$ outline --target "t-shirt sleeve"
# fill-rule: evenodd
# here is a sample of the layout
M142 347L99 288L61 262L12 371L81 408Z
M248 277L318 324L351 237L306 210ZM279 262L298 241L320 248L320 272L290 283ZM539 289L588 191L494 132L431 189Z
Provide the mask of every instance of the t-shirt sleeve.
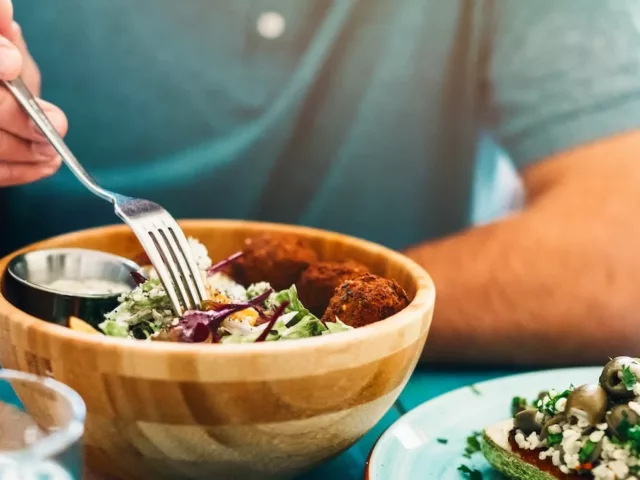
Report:
M563 150L640 127L640 3L636 0L505 0L495 2L489 59L487 63L488 91L488 105L497 138L519 168Z

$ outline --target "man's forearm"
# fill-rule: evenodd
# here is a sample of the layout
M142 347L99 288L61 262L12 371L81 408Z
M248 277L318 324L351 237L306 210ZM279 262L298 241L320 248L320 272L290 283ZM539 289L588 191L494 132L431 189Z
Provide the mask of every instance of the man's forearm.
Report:
M607 168L592 176L575 174L569 180L547 189L547 178L557 178L556 171L548 176L544 168L529 188L548 190L520 214L437 241L411 248L406 253L424 267L433 276L437 293L434 319L423 358L428 361L536 364L553 364L601 362L610 356L640 353L640 233L640 196L622 161L617 169L612 160L606 160ZM585 158L581 166L585 171L589 169L590 158ZM558 171L562 171L570 160L559 161Z
M579 253L580 245L551 245L536 236L525 216L485 226L439 241L411 249L406 253L429 271L436 285L437 297L434 319L423 359L432 361L504 363L547 364L596 362L620 354L636 354L639 348L629 334L640 329L632 328L636 316L624 311L628 302L623 292L616 292L614 273L605 266L587 260Z

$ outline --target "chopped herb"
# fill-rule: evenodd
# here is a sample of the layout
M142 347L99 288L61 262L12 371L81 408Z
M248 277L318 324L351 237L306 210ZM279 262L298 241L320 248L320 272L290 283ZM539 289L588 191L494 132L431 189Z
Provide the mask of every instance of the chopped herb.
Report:
M444 445L448 444L448 439L442 438L436 438L437 442L441 444L446 444Z
M637 382L637 378L635 374L630 369L629 365L624 365L622 368L622 381L625 386L627 390L632 390L634 386Z
M457 470L462 473L468 475L469 480L480 480L484 479L482 474L479 470L470 468L468 466L464 465L460 465Z
M518 396L514 397L513 397L512 401L511 410L512 416L514 416L518 413L522 411L527 409L527 403L526 399Z
M548 446L550 447L554 447L562 442L563 438L563 434L561 433L553 434L555 433L548 433L547 438Z
M466 458L470 458L474 454L481 451L481 432L474 432L469 436L468 436L466 440L467 444L465 448L465 451L463 455Z
M579 459L581 464L587 463L594 451L598 443L587 440L584 446L580 449L579 454Z
M480 396L481 395L482 395L481 391L473 384L469 386L470 390L475 394Z
M627 439L628 437L627 443L636 454L640 454L640 425L635 425L627 428Z
M562 398L568 398L570 394L575 388L572 384L570 388L565 390L546 401L542 400L538 401L537 406L539 412L549 416L553 417L557 414L556 405L558 401Z

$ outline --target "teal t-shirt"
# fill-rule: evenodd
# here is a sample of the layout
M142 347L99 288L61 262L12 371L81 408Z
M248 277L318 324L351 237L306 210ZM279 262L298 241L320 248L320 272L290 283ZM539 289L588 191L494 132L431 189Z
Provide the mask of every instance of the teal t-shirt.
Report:
M640 38L636 1L590 0L484 1L424 0L58 0L20 0L15 3L16 16L43 74L43 97L60 105L70 118L69 145L83 163L107 189L160 202L177 217L256 219L306 224L353 234L398 248L458 231L470 225L479 202L494 198L496 157L478 155L481 137L498 144L518 168L575 145L635 128L640 124ZM116 222L111 206L92 196L64 168L55 177L29 186L0 190L0 249L7 250L33 240L74 229Z

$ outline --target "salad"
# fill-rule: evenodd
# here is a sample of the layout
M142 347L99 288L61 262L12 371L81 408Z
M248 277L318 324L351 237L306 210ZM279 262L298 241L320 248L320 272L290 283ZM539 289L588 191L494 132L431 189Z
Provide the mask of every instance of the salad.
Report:
M637 480L640 476L640 359L623 356L610 360L605 366L597 383L569 387L563 390L551 390L539 393L538 398L530 401L519 397L512 399L513 418L502 424L487 428L484 432L483 452L490 463L510 478L516 479L593 478L599 480Z
M214 265L205 246L193 237L189 242L204 281L208 299L197 310L187 311L180 318L174 314L169 298L153 267L146 267L141 271L132 273L138 287L123 294L118 299L119 305L106 315L98 327L107 336L134 339L194 343L219 343L223 344L289 340L339 333L391 316L409 303L406 295L397 282L372 275L360 265L353 262L318 262L314 251L298 239L284 237L262 236L247 240L245 249ZM315 313L306 308L301 299L296 282L302 286L304 295L313 300ZM339 316L343 314L347 321L343 322Z

